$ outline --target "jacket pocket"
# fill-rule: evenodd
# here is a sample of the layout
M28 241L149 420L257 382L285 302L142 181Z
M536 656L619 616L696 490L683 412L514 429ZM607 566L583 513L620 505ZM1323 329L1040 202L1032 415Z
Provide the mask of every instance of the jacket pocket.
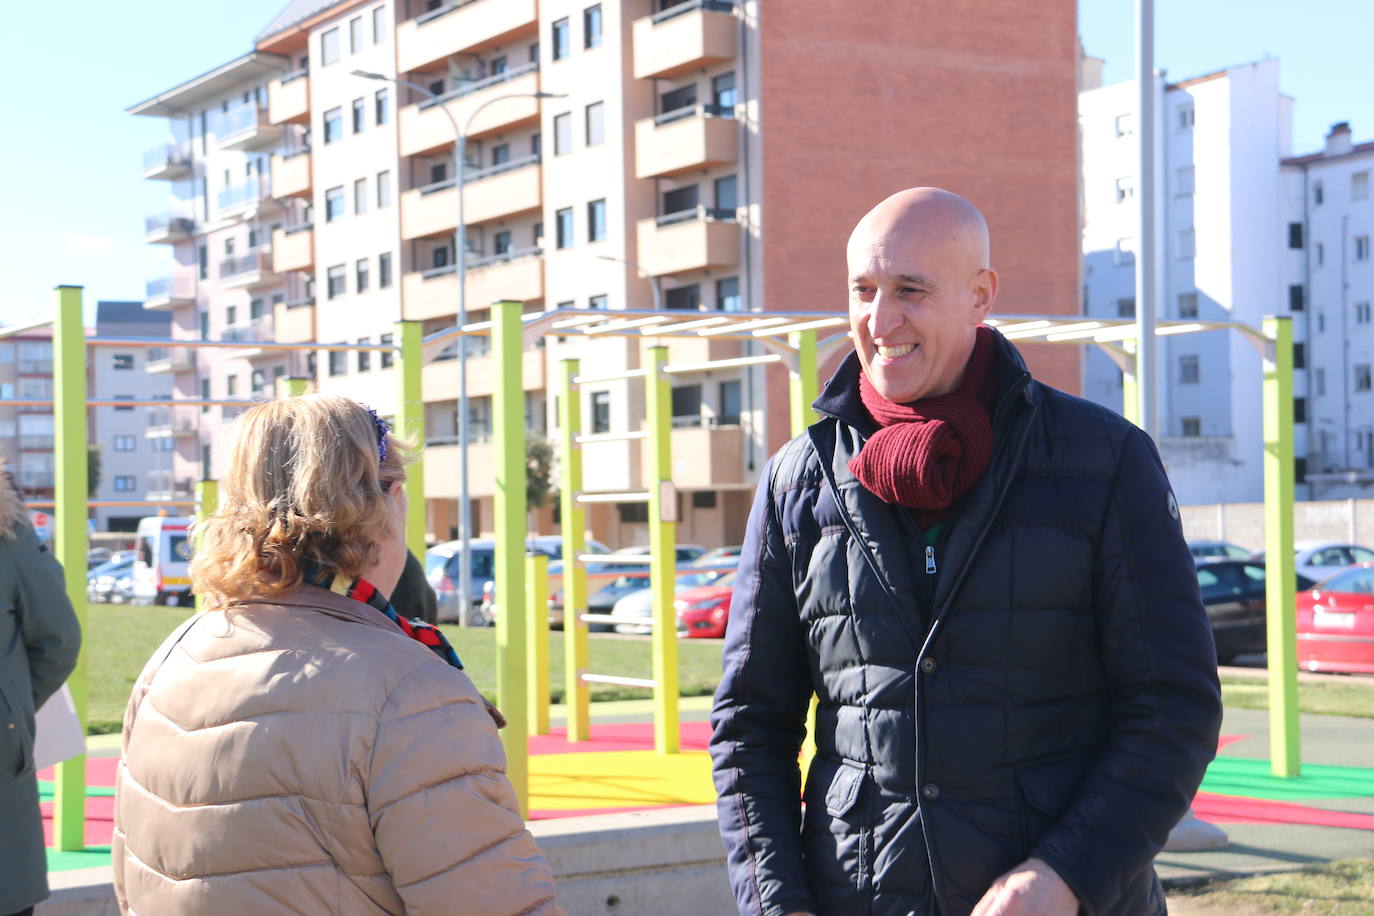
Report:
M860 915L868 910L863 902L872 882L873 812L874 787L865 793L864 785L870 781L866 767L856 763L818 757L813 761L805 795L807 802L803 830L803 848L809 885L823 911Z
M865 768L843 762L836 770L825 795L826 810L832 817L846 818L857 802L865 775Z
M1094 750L1078 751L1016 767L1014 772L1022 811L1022 820L1027 850L1032 850L1065 813L1073 800L1098 753Z

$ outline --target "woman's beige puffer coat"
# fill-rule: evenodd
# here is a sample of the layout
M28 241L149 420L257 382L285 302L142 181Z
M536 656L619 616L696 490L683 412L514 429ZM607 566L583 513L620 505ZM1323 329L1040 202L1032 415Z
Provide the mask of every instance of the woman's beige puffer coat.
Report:
M277 599L206 612L179 628L152 657L135 686L125 715L123 753L117 777L113 858L115 887L122 911L143 916L302 914L561 914L550 870L519 815L496 728L471 680L366 605L310 585Z

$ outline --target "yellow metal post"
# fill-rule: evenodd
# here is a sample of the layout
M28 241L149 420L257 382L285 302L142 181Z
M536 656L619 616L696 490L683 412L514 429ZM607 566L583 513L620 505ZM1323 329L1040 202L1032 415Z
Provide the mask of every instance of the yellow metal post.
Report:
M671 389L669 377L661 371L667 360L668 349L662 345L649 348L645 393L648 432L649 470L647 475L650 564L650 586L653 596L652 652L654 689L654 726L655 748L660 754L678 753L679 747L679 694L675 599L676 573L676 495L671 482Z
M1122 409L1122 414L1125 419L1138 426L1140 425L1140 403L1138 382L1134 369L1134 361L1131 361L1130 367L1122 369L1122 396L1123 400Z
M194 520L193 539L194 547L198 549L203 536L202 524L216 513L218 506L218 483L214 480L199 480L196 485L196 512ZM203 596L195 593L194 597L195 607L198 612L203 610Z
M526 648L524 563L526 506L524 403L522 380L522 302L502 301L492 304L492 351L496 368L492 421L495 438L495 485L494 502L496 603L497 607L496 656L498 704L509 722L501 735L507 758L507 773L525 815L528 811L527 706L525 673L528 662Z
M580 616L586 611L588 592L585 566L576 558L585 552L585 511L577 501L576 496L582 489L582 451L577 439L582 428L580 392L572 381L580 372L579 360L562 360L559 395L560 461L561 465L560 508L563 559L562 572L566 726L567 740L571 742L590 740L589 689L580 677L588 669L588 625Z
M57 292L57 316L53 329L55 508L54 554L63 568L67 595L75 611L80 627L85 630L87 603L85 585L89 539L87 526L88 478L87 468L88 430L86 400L87 356L82 308L82 287L58 286ZM55 765L54 818L54 848L65 852L85 849L85 754ZM76 666L67 681L84 734L87 717L86 643L84 643Z
M1295 486L1293 400L1293 354L1291 317L1266 317L1262 329L1269 342L1263 362L1263 402L1267 649L1269 680L1269 724L1272 773L1277 777L1298 777L1301 768L1296 647L1296 582L1293 510Z
M424 464L425 426L422 387L422 324L417 321L398 321L395 326L394 339L399 342L399 354L395 364L399 394L395 419L398 436L413 443L412 461L406 468L405 492L407 504L406 545L417 558L423 558L426 550L426 514Z
M816 330L791 332L787 337L795 355L795 368L789 371L789 410L791 433L794 437L802 435L817 418L811 407L819 393L819 375L816 346ZM808 708L805 739L802 746L800 762L803 774L807 772L816 750L815 739L818 697L813 693Z
M548 556L543 554L526 555L525 566L527 587L526 591L527 637L528 644L526 654L527 663L528 723L529 735L540 735L549 733L550 677L550 660L548 606Z
M297 376L282 377L278 384L277 397L297 397L306 394L308 390L309 379Z

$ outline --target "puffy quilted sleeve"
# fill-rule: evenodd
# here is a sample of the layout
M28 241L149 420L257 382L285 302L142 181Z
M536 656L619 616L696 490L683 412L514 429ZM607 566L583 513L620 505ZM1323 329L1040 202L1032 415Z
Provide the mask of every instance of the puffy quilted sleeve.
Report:
M1133 426L1124 437L1109 507L1103 520L1094 575L1094 596L1100 656L1109 681L1115 718L1109 739L1068 811L1031 854L1052 866L1070 885L1089 914L1107 911L1120 896L1125 884L1147 867L1186 810L1217 747L1221 710L1214 641L1200 598L1193 562L1185 543L1177 505L1153 442Z
M81 643L79 623L67 595L63 570L46 546L40 543L33 529L25 524L19 527L12 550L19 616L22 622L22 638L27 654L33 705L36 710L61 687L76 664Z
M733 595L724 651L723 676L715 697L711 749L718 800L718 816L733 890L741 913L769 916L816 909L806 879L801 846L801 781L798 756L805 733L805 715L812 689L803 632L797 609L788 556L772 496L772 479L776 458L764 469L748 523Z
M455 906L468 913L561 915L550 869L523 822L514 791L506 776L505 756L494 725L473 685L462 671L426 659L395 687L383 708L365 781L370 822L382 860L409 913L453 913Z

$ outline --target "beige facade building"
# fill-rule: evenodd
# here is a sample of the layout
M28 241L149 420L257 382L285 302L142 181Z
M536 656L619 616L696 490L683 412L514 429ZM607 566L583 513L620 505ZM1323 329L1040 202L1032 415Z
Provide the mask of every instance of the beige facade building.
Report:
M754 0L467 0L295 0L257 36L254 51L232 65L235 100L251 87L263 142L235 153L270 177L270 192L237 226L257 230L255 251L271 246L260 327L280 341L386 342L396 319L423 321L427 334L455 324L458 196L463 193L468 318L479 321L495 299L520 299L531 312L559 307L635 309L844 311L844 241L853 222L879 198L902 187L933 183L965 193L989 215L1007 311L1073 314L1077 309L1076 46L1074 4L1059 0L1027 17L1021 5L1003 0L981 15L999 39L988 44L937 3L876 2L863 9L805 0L763 8ZM787 437L786 373L773 367L725 370L675 382L673 447L682 541L714 545L740 541L753 486L769 454ZM425 366L427 531L437 541L456 536L458 367L451 347ZM553 434L559 360L575 357L598 375L639 367L652 341L572 335L531 347L524 363L528 428ZM470 490L476 531L491 528L490 396L495 372L483 341L471 340L468 352ZM315 360L277 361L266 368L310 374L318 390L346 394L385 409L396 400L387 359L321 350ZM637 430L644 414L642 382L589 385L581 393L588 432ZM585 444L586 488L614 492L643 487L643 449L634 440ZM643 504L602 504L588 514L593 536L615 545L644 542ZM175 306L183 333L197 333L199 317L242 298L203 281ZM752 345L705 338L671 343L671 363L744 356ZM1040 375L1068 390L1077 389L1077 356L1061 349L1031 356ZM177 250L182 274L194 280L197 246L223 244L194 218ZM185 375L217 387L250 356L201 358ZM135 106L177 124L181 111L224 103L220 94ZM220 174L224 143L194 144L189 176ZM467 136L464 185L456 187L454 122ZM555 524L547 509L536 524Z

